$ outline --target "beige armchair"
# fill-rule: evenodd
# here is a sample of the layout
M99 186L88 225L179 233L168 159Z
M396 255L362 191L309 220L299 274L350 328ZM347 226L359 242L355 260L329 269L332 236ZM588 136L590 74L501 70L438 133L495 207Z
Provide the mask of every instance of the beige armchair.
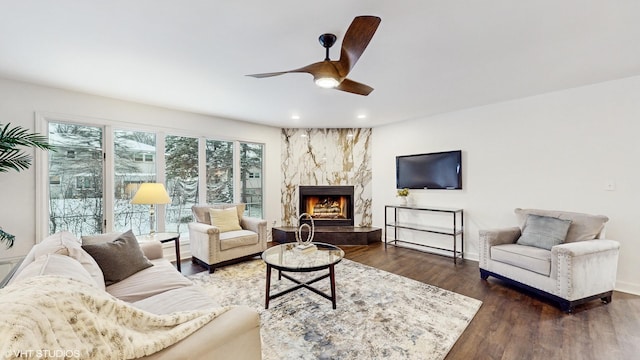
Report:
M503 280L511 284L547 298L558 304L563 311L572 312L575 306L598 298L607 303L611 301L616 278L619 249L618 241L604 239L604 225L609 220L606 216L557 211L530 209L515 209L520 221L520 227L479 231L479 263L481 278L485 280L490 276ZM545 243L542 247L522 244L528 241L518 241L524 232L531 233L528 220L531 214L534 221L540 217L560 219L569 224L564 236L559 243L547 242L544 238L546 234L557 234L547 228L535 235Z
M195 222L188 223L192 261L208 268L210 273L214 272L215 268L253 257L264 251L267 246L267 224L266 220L242 216L246 205L242 203L230 204L196 205L191 208ZM239 222L241 229L237 230L221 232L219 227L212 224L210 209L227 209L231 207L237 208Z

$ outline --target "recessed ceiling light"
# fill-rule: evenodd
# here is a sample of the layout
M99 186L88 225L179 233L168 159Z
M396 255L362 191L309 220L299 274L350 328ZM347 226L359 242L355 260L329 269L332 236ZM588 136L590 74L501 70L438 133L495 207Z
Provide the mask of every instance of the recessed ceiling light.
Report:
M299 120L300 119L300 115L296 114L292 114L294 115L291 115L291 119L295 120Z
M368 116L365 114L358 114L357 117L359 119L364 119Z

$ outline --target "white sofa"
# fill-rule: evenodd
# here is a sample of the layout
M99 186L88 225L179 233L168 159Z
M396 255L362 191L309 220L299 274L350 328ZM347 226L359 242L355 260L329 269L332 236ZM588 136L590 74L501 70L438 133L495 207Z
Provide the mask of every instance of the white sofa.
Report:
M70 233L64 232L50 236L31 250L10 280L7 289L11 286L19 286L21 281L32 276L45 275L54 275L96 282L97 287L134 307L158 315L173 314L184 311L209 309L219 307L203 290L179 273L169 261L162 257L162 245L158 242L142 243L140 247L143 253L153 265L109 286L105 286L100 269L94 270L97 264L80 246L80 242ZM244 306L238 306L226 311L180 341L160 351L140 358L159 360L194 359L261 359L260 319L257 310ZM65 260L71 258L76 262Z
M619 249L619 242L604 238L604 227L609 218L605 216L559 211L517 208L515 212L520 221L520 226L502 229L479 230L479 265L481 278L486 280L490 275L555 301L564 312L572 312L577 305L599 298L606 303L611 301L616 278ZM534 246L518 244L519 239L526 228L528 215L534 215L569 220L570 224L564 242L551 246L550 250Z

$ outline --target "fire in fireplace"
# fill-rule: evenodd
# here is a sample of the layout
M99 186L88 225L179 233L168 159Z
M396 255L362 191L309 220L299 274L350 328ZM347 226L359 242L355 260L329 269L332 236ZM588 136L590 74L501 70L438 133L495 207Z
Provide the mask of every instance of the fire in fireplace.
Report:
M307 196L306 199L303 211L311 215L314 219L347 219L347 211L346 206L348 201L346 196Z
M299 210L299 214L306 213L310 214L314 220L314 224L320 226L353 226L354 222L353 216L354 212L353 196L354 190L353 186L300 186L299 191L300 203Z

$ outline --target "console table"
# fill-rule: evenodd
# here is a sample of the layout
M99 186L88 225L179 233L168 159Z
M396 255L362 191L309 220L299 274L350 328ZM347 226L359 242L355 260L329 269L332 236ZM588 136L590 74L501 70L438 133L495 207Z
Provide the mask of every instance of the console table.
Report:
M433 207L419 207L400 205L385 205L385 233L384 240L386 249L387 244L397 245L398 242L416 245L423 247L425 251L441 255L451 253L455 265L458 258L464 259L464 220L463 209L455 208ZM398 239L398 233L400 229L411 231L449 236L452 238L452 247L442 247L406 240ZM420 212L446 214L451 217L451 226L432 226L427 223L422 223L416 224L400 221L399 212L409 212L416 215ZM394 235L393 239L388 238L389 232L391 228Z

